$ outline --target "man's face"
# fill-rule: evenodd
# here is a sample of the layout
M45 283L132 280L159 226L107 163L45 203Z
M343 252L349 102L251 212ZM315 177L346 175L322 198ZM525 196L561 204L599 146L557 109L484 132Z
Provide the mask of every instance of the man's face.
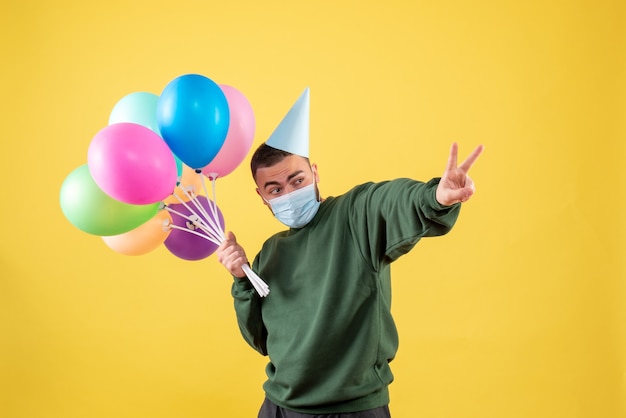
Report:
M265 203L270 200L309 185L315 182L319 182L319 178L317 174L317 168L315 164L309 165L308 160L300 156L294 155L290 155L271 167L265 167L257 169L256 176L257 193L263 198Z

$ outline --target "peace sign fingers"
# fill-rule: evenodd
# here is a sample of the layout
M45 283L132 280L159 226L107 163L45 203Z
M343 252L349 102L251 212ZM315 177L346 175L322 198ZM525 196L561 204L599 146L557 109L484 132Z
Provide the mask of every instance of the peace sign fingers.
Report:
M466 202L473 194L475 189L472 181L467 174L470 169L483 151L483 146L479 145L463 162L460 166L457 167L458 157L458 144L453 142L447 164L446 169L441 178L436 191L436 198L439 203L446 206L459 202Z
M484 147L483 145L479 145L466 159L458 168L462 170L467 174L474 163L483 151ZM452 159L452 154L454 154L454 163L456 164L457 155L458 151L458 147L455 142L452 147L450 159ZM450 160L449 162L448 164L450 164Z

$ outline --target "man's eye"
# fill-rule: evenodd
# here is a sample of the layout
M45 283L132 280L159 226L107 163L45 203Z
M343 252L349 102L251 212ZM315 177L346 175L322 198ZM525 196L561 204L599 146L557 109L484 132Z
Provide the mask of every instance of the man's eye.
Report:
M276 194L280 193L281 188L274 188L269 191L270 194Z

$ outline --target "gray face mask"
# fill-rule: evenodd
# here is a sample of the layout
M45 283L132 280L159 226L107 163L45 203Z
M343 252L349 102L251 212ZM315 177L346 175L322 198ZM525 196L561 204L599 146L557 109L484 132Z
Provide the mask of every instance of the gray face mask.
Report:
M267 201L276 218L285 225L292 228L301 228L309 223L313 218L317 212L321 203L318 199L314 182L312 184L286 194Z

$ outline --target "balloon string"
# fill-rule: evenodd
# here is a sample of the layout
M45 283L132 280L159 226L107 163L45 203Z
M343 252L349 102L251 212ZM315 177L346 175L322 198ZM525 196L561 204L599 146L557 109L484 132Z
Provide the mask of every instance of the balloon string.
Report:
M193 189L190 191L183 190L185 194L194 204L199 211L203 214L205 219L210 225L214 233L224 240L225 238L222 228L219 222L219 218L215 202L207 198L209 207L213 215L214 216L209 216L206 210L200 203L196 198L197 196ZM203 187L205 191L205 195L208 196L206 192L206 188L203 181L204 177L201 172L197 171L196 170L196 174L200 176L200 179L203 183Z
M212 219L208 216L204 210L203 210L205 218L203 218L197 214L197 212L193 209L179 196L175 193L173 193L174 197L186 208L194 215L198 217L197 221L201 222L204 228L208 229L216 238L221 238L218 229ZM183 191L187 196L191 198L195 206L203 209L196 198L190 193ZM193 222L197 219L190 219L184 215L177 213L178 215L183 217Z
M191 213L195 218L189 216L177 211L167 206L166 205L165 209L172 213L174 213L179 216L191 222L200 228L209 235L213 238L221 242L219 234L206 223L203 218L196 213L192 208L185 204L179 196L175 195Z
M203 238L207 240L208 240L216 245L220 245L220 242L218 242L207 235L205 235L196 231L170 223L168 226L170 228L179 230L187 232Z
M246 263L242 267L244 272L255 289L260 296L263 297L267 296L269 293L269 287Z
M217 176L213 177L212 178L212 187L213 205L213 209L215 212L215 216L217 216L217 212L216 195L216 184ZM223 238L224 239L225 239L225 235L223 230L220 225L220 232Z
M217 217L217 207L216 200L215 185L216 177L218 176L213 176L211 177L212 187L212 201L209 205L213 213L214 217ZM202 183L202 185L206 196L209 196L204 178L204 176L201 177ZM225 235L220 224L218 231L222 237L224 239L225 239Z
M218 220L217 210L211 217L208 213L195 194L191 193L187 193L187 195L191 201L200 213L202 213L204 220L208 223L207 227L211 228L212 232L216 235L222 240L226 239L225 238L222 232L222 228ZM210 201L209 202L209 207L211 207L210 199L206 199Z
M210 238L217 241L219 240L219 237L217 236L208 229L202 225L198 218L190 217L192 216L187 216L183 214L172 209L168 208L167 211L175 214L185 219L190 222L195 226L206 234ZM187 228L188 230L192 230L188 227ZM220 242L217 243L220 244Z
M220 238L214 232L207 228L201 223L201 219L188 216L173 209L169 207L167 207L164 209L171 213L173 213L187 220L192 223L204 232L205 232L207 236L214 240L216 240L218 245L221 243ZM189 227L185 229L190 230ZM196 217L199 215L195 215Z
M194 213L190 216L185 215L170 208L166 209L172 213L174 213L190 222L199 229L203 231L206 235L217 241L219 245L221 242L220 237L213 231L209 228L207 226L198 215Z

